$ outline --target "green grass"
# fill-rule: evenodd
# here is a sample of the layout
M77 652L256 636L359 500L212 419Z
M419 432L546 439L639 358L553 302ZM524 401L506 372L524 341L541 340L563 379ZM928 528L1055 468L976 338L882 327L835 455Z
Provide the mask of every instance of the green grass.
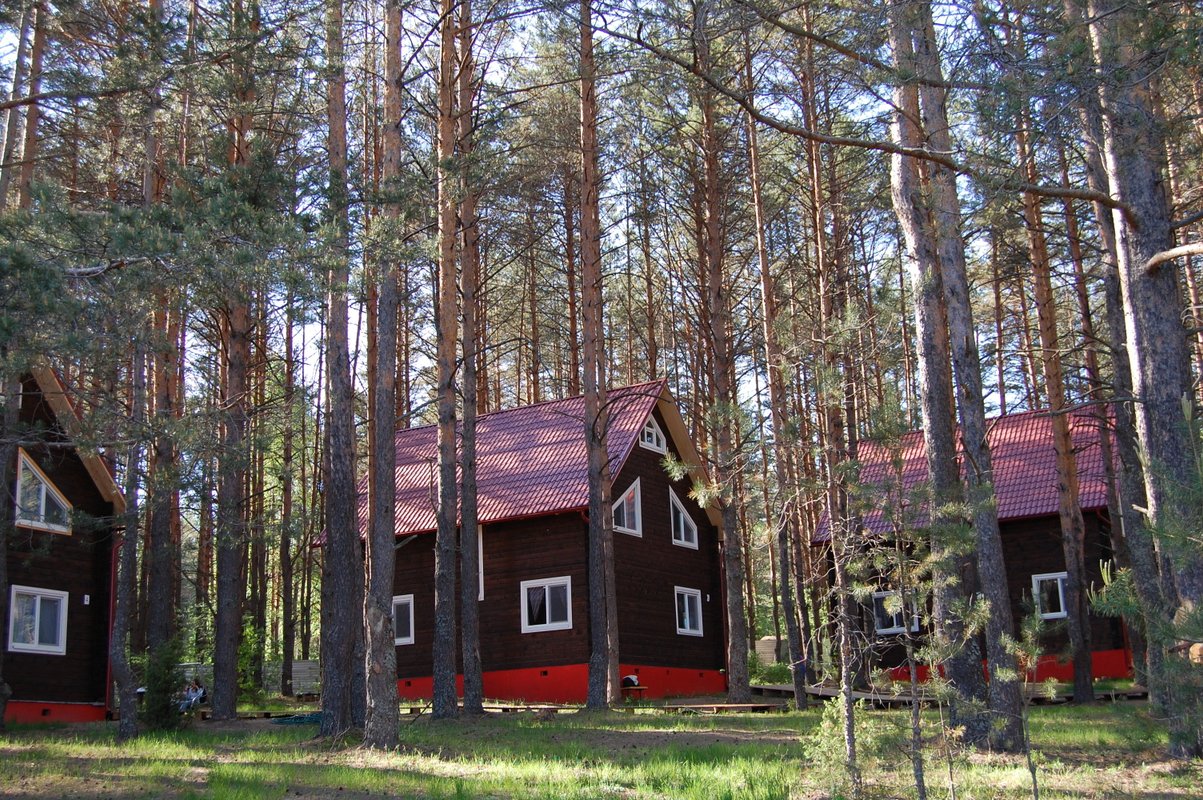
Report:
M829 727L820 711L770 715L670 716L642 710L638 713L566 714L545 718L531 713L497 714L483 719L434 722L427 718L402 721L400 749L386 754L315 740L315 726L275 726L259 721L220 725L198 722L181 732L144 736L122 747L114 743L112 725L21 727L0 737L0 796L45 797L291 798L295 797L532 798L567 800L666 798L693 800L784 800L840 796L840 742L818 740ZM1143 704L1119 703L1083 708L1056 706L1031 708L1031 728L1044 798L1196 798L1203 773L1200 763L1182 764L1164 760L1165 729L1145 713ZM935 744L927 756L931 796L948 797L950 762L959 799L1030 797L1029 778L1022 758L943 749ZM871 797L912 797L905 711L866 711L861 713L864 766ZM927 713L924 722L936 742L936 715Z

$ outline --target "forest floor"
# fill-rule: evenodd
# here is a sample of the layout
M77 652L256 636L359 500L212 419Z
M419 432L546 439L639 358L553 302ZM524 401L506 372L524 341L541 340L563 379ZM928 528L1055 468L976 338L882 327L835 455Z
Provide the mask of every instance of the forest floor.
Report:
M124 746L114 743L115 724L15 727L0 736L0 797L45 798L409 798L551 798L565 800L604 798L801 799L847 797L841 738L833 709L771 714L673 715L639 707L635 713L499 713L480 718L436 722L425 716L402 718L400 748L388 754L364 750L351 741L317 740L315 725L280 725L264 719L220 723L196 721L179 732L145 735ZM1203 796L1203 761L1181 762L1164 758L1165 728L1150 717L1144 702L1120 702L1081 708L1063 705L1029 708L1036 771L1041 798L1198 798ZM936 713L925 711L926 779L932 798L1032 798L1032 782L1025 758L944 747ZM904 709L858 713L859 741L867 798L915 797L909 741L909 714Z

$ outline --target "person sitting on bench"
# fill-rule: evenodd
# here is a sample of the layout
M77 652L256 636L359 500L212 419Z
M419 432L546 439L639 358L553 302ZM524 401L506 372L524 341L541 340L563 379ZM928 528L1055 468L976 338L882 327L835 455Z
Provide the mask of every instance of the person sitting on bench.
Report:
M183 698L180 703L180 713L184 713L193 710L206 700L206 695L205 689L198 679L194 678L186 688L184 692Z

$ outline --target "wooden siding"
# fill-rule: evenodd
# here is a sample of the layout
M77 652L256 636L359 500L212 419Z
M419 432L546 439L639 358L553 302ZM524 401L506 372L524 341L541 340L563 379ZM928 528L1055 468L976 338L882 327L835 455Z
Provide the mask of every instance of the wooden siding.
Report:
M9 584L68 592L66 654L6 653L4 675L13 690L12 699L71 702L104 702L106 692L112 549L112 505L103 499L75 450L60 445L53 447L30 447L25 450L73 506L74 524L71 536L16 527L11 535L7 552ZM23 423L43 428L51 440L63 441L55 435L53 415L32 381L26 383L21 413ZM4 643L8 641L10 621L6 613L3 623ZM10 596L5 597L3 607L7 610Z
M1002 521L1000 525L1012 612L1017 636L1023 619L1033 613L1031 580L1033 575L1062 572L1066 568L1061 544L1059 519L1055 515L1022 520ZM1085 534L1086 585L1102 586L1100 562L1112 558L1107 523L1095 512L1084 512ZM1124 648L1126 644L1122 625L1119 619L1100 616L1092 613L1090 617L1091 650L1095 652ZM867 609L863 618L866 630L874 639L873 647L878 664L888 669L905 663L905 651L894 636L875 637L871 609ZM1045 631L1041 641L1042 653L1067 656L1068 640L1065 620L1050 620L1045 622Z
M588 660L588 590L585 554L585 522L579 514L571 513L486 526L483 534L484 566L484 600L479 602L482 668L487 671L580 663ZM432 671L431 651L434 611L433 573L434 569L434 534L419 534L397 551L394 595L414 594L414 644L397 646L398 678L429 676ZM521 633L520 588L521 581L569 576L572 584L572 630Z
M664 455L636 444L612 487L615 499L623 495L637 477L640 481L642 536L614 533L619 624L620 658L625 663L704 669L722 669L725 664L725 614L721 582L718 532L695 501L688 497L691 487L688 479L672 481L663 466ZM702 593L702 637L683 635L676 631L675 585L695 589ZM698 550L673 544L670 524L670 486L698 526ZM669 429L656 410L657 421L663 431ZM668 452L679 457L670 439Z
M725 666L724 611L720 579L717 531L689 495L689 480L671 482L661 463L664 456L636 445L613 489L616 497L638 477L641 481L642 538L616 532L615 538L621 662L656 666L717 670ZM575 512L488 525L483 532L484 600L479 603L482 665L485 672L587 663L589 657L586 519ZM432 673L434 534L420 534L406 538L398 551L393 595L414 594L414 644L396 647L398 679L427 677ZM572 630L521 633L520 586L522 581L570 576L572 584ZM674 586L698 589L703 599L703 637L687 636L676 633ZM695 550L671 544L668 489L671 484L698 526L699 548Z
M1065 564L1061 543L1058 517L1042 517L1028 520L1009 521L1000 523L1012 610L1016 623L1032 612L1032 575L1063 572ZM1107 523L1094 512L1084 512L1085 532L1085 586L1102 586L1100 562L1112 558ZM1090 618L1091 649L1095 651L1122 648L1125 644L1121 621L1116 618L1104 617L1091 613ZM1047 621L1042 643L1045 653L1059 653L1069 645L1063 620Z

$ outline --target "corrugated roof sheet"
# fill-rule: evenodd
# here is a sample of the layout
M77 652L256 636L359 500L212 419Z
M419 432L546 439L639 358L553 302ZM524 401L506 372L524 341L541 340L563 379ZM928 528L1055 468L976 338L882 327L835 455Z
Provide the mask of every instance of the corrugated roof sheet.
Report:
M1046 409L1003 416L988 420L988 436L994 470L999 520L1003 521L1058 514L1058 486L1051 417ZM1106 479L1099 438L1099 421L1094 411L1087 409L1069 414L1079 480L1079 505L1085 511L1106 508ZM927 479L926 451L921 431L904 435L901 445L903 491L909 491ZM861 466L861 483L870 485L884 482L891 468L889 451L880 442L860 442L858 453ZM864 515L863 524L869 531L884 531L887 525L879 512ZM817 538L826 538L825 522Z
M478 517L481 524L586 509L588 493L583 397L574 397L480 415L477 427L477 469ZM397 536L432 531L437 527L437 427L425 426L396 432ZM609 416L608 450L614 475L622 467L648 417L666 387L663 380L612 390L607 394ZM366 523L366 481L360 485L360 526Z

